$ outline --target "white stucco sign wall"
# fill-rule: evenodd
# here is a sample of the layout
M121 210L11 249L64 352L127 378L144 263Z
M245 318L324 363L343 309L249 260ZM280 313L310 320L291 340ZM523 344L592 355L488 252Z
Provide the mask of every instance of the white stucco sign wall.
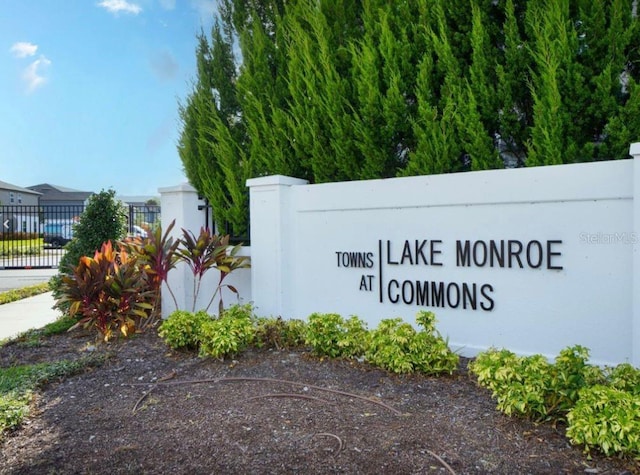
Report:
M313 185L289 177L275 176L248 180L251 194L251 295L259 314L303 318L314 312L336 312L345 316L358 315L373 327L383 318L400 316L413 323L416 312L422 309L435 311L440 332L449 337L450 347L470 356L491 346L504 347L523 354L538 353L554 356L565 346L580 344L590 348L594 363L610 364L627 361L640 366L640 301L636 296L640 278L640 144L633 144L631 150L634 160Z

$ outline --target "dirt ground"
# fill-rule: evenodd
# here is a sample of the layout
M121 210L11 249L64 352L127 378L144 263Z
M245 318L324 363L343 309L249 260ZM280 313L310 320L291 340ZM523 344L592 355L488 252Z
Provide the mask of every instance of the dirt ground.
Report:
M152 331L135 339L102 345L93 351L110 353L105 364L59 382L52 382L37 394L31 416L22 428L6 436L0 444L0 474L60 473L113 474L155 473L188 474L292 474L296 473L403 474L441 473L474 474L486 473L509 474L609 474L640 473L638 462L592 454L591 459L578 447L572 447L564 435L564 426L555 428L505 416L497 412L488 392L476 385L462 360L460 369L453 377L397 376L357 362L318 359L303 351L251 350L224 362L169 350ZM35 348L13 343L0 349L0 367L85 356L92 335L71 333L51 337Z

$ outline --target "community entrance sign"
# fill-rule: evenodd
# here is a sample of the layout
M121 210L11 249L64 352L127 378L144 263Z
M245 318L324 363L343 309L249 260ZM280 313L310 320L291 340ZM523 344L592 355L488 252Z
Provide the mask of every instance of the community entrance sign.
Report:
M315 312L335 312L344 316L357 315L373 327L382 319L400 317L413 324L416 312L430 309L436 314L438 331L449 340L450 347L467 357L493 346L524 354L540 353L553 358L561 349L578 344L590 348L593 363L606 364L629 362L640 367L640 144L631 145L631 160L310 185L304 180L279 175L250 179L251 248L242 251L251 257L251 267L228 276L244 302L251 302L259 315L303 319ZM198 193L187 185L161 190L163 211L178 218L175 229L198 229L204 221L200 215L181 215L186 210L198 210ZM169 276L178 300L192 302L187 269L178 269ZM207 276L209 286L215 290L216 275ZM167 301L166 309L173 310L173 303ZM237 301L231 294L224 302Z
M453 349L470 356L491 346L508 348L522 354L541 353L551 357L567 346L579 344L590 348L594 362L605 364L627 361L640 364L640 268L638 235L640 230L640 157L632 160L313 185L294 178L275 176L247 180L251 193L251 298L260 314L302 319L314 312L336 312L345 316L357 315L374 327L383 318L402 317L411 323L419 310L432 310L436 315L438 328Z
M457 239L453 244L444 243L442 239L406 239L397 245L390 240L379 240L376 251L335 251L337 267L345 269L357 268L367 272L354 281L359 291L376 292L380 303L401 303L423 307L491 311L495 308L494 285L489 282L453 282L430 280L430 268L450 266L460 267L537 269L562 270L560 246L563 240L532 240L525 242L516 239L488 240ZM423 279L406 279L401 276L405 266L422 267Z

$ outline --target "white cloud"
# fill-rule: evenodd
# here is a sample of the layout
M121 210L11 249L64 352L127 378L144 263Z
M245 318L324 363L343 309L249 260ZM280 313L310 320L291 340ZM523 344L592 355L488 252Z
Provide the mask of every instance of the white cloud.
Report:
M15 57L20 58L29 57L27 56L32 56L37 52L38 46L34 44L27 42L18 42L14 44L10 49L11 53L13 53Z
M138 5L134 3L131 3L126 0L103 0L97 4L103 8L112 13L117 14L121 12L130 13L136 15L142 11L142 8Z
M44 75L45 70L53 63L44 55L40 55L38 59L34 60L25 68L22 71L21 79L25 85L26 92L31 93L46 83L48 79ZM39 46L29 42L15 42L9 50L16 58L27 58L35 55Z
M23 71L22 78L26 85L27 92L30 93L42 86L47 82L47 78L43 74L43 70L47 68L51 65L51 61L41 54L40 58L34 61Z

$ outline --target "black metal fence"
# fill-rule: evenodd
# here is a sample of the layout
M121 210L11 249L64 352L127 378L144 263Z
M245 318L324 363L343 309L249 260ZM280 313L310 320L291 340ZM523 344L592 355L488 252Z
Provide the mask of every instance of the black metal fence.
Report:
M83 205L35 206L10 205L0 207L0 269L23 268L56 268L64 252L64 247L73 237L73 227L85 209ZM127 211L128 235L144 237L149 230L160 224L161 210L158 205L129 205Z
M248 222L246 231L242 233L235 233L230 222L216 223L215 218L213 215L212 208L208 200L200 196L198 197L204 201L204 205L198 205L198 211L204 211L205 215L205 221L204 228L213 229L213 231L221 235L229 235L229 243L233 245L240 244L246 246L250 246L250 225Z

